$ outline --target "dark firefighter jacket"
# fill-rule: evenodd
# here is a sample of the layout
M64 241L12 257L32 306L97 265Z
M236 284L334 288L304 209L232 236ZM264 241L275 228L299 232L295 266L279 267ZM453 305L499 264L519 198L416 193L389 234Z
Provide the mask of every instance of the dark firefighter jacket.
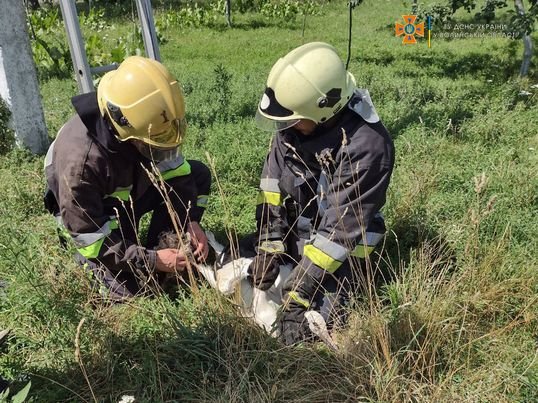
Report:
M56 217L60 225L66 229L83 257L103 264L113 271L153 269L155 264L155 252L147 249L137 243L135 239L125 239L121 227L123 221L133 220L129 207L137 202L152 185L144 167L151 172L151 164L134 147L130 142L121 142L117 140L108 124L100 115L95 92L72 98L76 113L60 130L55 140L49 148L45 161L45 169L48 187L45 197L45 205ZM180 157L173 161L168 161L156 164L164 180L178 179L182 181L180 198L187 205L196 206L196 188L190 174L190 164ZM196 220L196 209L191 209L191 219Z
M285 251L303 266L322 273L320 268L333 274L349 256L365 257L371 253L375 246L383 237L385 230L384 222L380 210L386 199L386 193L394 163L394 150L391 138L381 122L368 123L351 108L358 100L352 99L348 107L334 118L316 128L315 132L307 136L302 135L292 127L275 135L263 169L256 213L259 233L258 250L273 252Z

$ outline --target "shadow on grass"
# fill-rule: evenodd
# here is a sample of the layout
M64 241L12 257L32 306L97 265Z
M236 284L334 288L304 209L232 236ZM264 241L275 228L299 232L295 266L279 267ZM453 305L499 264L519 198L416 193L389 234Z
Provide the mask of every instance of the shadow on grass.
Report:
M263 18L256 16L246 19L236 20L235 21L232 14L232 27L228 26L225 20L224 14L222 17L222 22L219 22L212 25L211 28L219 32L223 32L229 30L238 30L247 31L266 28L276 28L294 31L302 29L302 24L296 21L274 18L271 19L267 18Z
M456 258L455 253L449 245L446 239L443 238L430 222L428 223L419 211L410 215L396 218L389 229L379 261L378 272L375 278L376 286L381 287L389 283L399 276L412 261L414 251L416 251L426 244L435 246L433 249L437 256L443 260L449 260L454 263Z
M323 348L309 346L305 347L287 348L245 319L239 318L229 308L204 302L196 307L198 321L194 324L175 313L163 312L166 325L146 329L144 334L117 333L111 330L101 338L100 342L106 341L100 352L92 355L82 352L81 356L88 383L85 379L80 365L74 362L65 368L42 365L19 369L32 374L33 394L43 401L94 401L118 401L122 395L130 395L141 401L280 401L306 398L310 401L342 401L359 394L361 387L346 380L341 375L348 364ZM82 333L93 331L88 327L82 329Z
M481 53L477 51L457 53L447 50L423 53L411 53L399 54L395 52L381 51L371 54L364 55L354 58L357 64L372 64L385 67L401 62L413 62L417 69L402 69L398 74L407 77L417 77L424 76L457 79L470 74L475 77L485 77L497 81L506 80L516 76L519 72L521 57L518 53L519 41L513 40L501 48L503 51L497 54Z
M117 401L124 395L134 396L139 401L347 401L371 394L366 365L315 346L286 348L248 320L239 317L230 303L217 295L215 291L202 289L200 295L190 294L173 303L164 299L119 308L128 310L114 313L115 306L100 312L88 310L81 314L79 301L83 300L82 296L72 298L46 294L51 305L41 309L55 314L51 317L63 318L66 328L58 340L54 331L37 343L47 343L47 349L57 349L58 358L48 362L39 357L39 352L29 352L32 348L43 349L43 345L22 344L13 349L10 370L16 374L29 374L32 380L31 395L45 401ZM411 258L412 249L439 237L433 227L418 213L396 219L392 227L393 234L388 237L385 250L392 268L406 267ZM89 319L81 329L81 366L75 359L76 344L75 328L82 315ZM41 324L51 319L35 316ZM21 379L21 387L26 380Z

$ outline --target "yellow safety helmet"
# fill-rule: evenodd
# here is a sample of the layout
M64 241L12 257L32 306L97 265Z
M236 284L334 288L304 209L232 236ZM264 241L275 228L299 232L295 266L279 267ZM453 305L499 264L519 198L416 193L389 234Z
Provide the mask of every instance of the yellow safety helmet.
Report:
M178 147L183 141L186 132L185 107L184 98L179 83L162 64L155 60L133 55L124 60L116 70L108 73L103 76L97 90L97 95L99 107L103 116L109 119L121 141L138 140L152 147L164 149L172 149Z
M302 119L311 120L319 124L325 122L336 114L351 98L356 84L353 75L347 71L335 48L328 44L320 42L313 42L298 47L276 62L269 73L265 90L258 107L256 119L260 128L270 130L283 130L292 126Z

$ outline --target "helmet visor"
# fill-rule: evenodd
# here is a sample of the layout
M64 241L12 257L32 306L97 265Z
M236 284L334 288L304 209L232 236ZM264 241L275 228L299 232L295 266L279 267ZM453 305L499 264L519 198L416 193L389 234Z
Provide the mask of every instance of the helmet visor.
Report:
M268 118L265 116L258 110L256 114L256 124L258 128L264 131L268 131L272 132L285 130L295 125L299 122L299 119L295 119L280 121Z
M163 132L155 134L151 134L147 142L151 145L156 147L165 148L173 148L183 143L185 137L187 125L185 119L175 119L171 121L169 129Z
M157 163L169 160L173 160L181 155L181 147L170 148L166 149L148 145L149 144L139 141L135 141L134 144L137 149L143 156L149 160Z

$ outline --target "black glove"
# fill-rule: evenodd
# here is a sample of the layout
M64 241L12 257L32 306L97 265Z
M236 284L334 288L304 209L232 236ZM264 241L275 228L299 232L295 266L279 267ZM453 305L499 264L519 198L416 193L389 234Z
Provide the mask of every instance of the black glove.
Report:
M306 311L312 306L308 300L302 298L299 293L292 291L288 292L284 291L281 316L279 320L280 338L283 343L287 345L292 345L301 342L310 338L311 334L305 315Z
M311 340L313 336L311 332L307 321L304 315L306 309L301 306L296 306L282 312L282 316L279 322L279 328L280 332L279 339L286 345L291 345L305 341ZM289 303L293 305L293 302Z
M302 301L302 305L307 306L318 290L321 286L323 280L327 272L304 258L303 258L299 264L293 269L283 286L283 291L284 303L286 302L289 292L295 301Z
M280 265L284 264L282 254L262 253L255 256L248 269L249 277L254 287L264 291L270 288L274 283L280 272Z
M320 287L326 272L315 265L303 261L297 266L296 266L284 284L283 289L283 302L282 315L279 322L280 328L280 338L283 343L290 345L304 341L311 340L313 336L306 319L304 315L312 306L314 296ZM304 263L308 264L308 268L305 268Z

